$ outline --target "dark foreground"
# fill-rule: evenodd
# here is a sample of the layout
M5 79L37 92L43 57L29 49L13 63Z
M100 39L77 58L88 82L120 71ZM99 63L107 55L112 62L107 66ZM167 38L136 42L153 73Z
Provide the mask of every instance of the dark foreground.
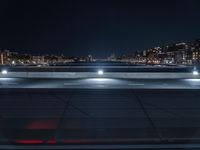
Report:
M192 147L199 147L200 139L200 90L159 90L153 89L149 90L111 89L98 89L94 90L90 89L0 89L0 137L1 147L8 144L21 145L55 145L59 144L63 145L92 144L106 144L112 146L109 144L119 144L123 146L143 144L156 144L159 149L159 144L163 145L178 144L188 144Z

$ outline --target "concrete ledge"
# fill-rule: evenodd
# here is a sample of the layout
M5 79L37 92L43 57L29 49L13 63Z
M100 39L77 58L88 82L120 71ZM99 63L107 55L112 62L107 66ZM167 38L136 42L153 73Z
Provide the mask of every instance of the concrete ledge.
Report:
M171 73L173 72L167 73L148 72L143 73L139 72L140 73L134 72L128 73L112 72L114 73L108 72L110 73L104 73L103 75L99 75L95 72L9 72L6 75L0 74L0 78L68 78L72 79L81 78L97 78L101 77L106 78L115 78L138 79L165 79L165 78L169 79L173 79L196 78L200 78L200 75L196 75L195 77L192 73Z

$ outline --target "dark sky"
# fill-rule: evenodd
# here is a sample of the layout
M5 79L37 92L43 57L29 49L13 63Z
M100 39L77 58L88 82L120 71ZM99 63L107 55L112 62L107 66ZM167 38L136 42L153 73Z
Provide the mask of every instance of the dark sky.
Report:
M36 54L42 53L63 53L69 55L81 55L92 54L96 56L106 56L113 52L119 55L125 53L131 53L135 51L160 45L175 42L193 40L200 37L200 0L56 0L52 1L48 0L0 0L0 49L7 49Z

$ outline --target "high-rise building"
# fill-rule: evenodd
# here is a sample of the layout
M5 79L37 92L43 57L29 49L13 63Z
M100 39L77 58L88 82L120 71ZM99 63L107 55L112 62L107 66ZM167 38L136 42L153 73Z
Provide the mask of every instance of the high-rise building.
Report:
M10 51L8 50L4 50L0 52L0 61L1 65L9 64L10 62Z
M4 56L2 52L0 52L0 62L2 66L4 63Z
M93 62L93 58L91 54L89 54L86 59L87 62Z

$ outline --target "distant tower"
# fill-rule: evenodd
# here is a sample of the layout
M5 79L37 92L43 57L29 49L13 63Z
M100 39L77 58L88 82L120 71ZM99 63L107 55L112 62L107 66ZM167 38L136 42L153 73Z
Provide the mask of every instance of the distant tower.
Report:
M44 64L45 62L45 56L41 56L41 63Z
M0 53L0 55L1 65L5 64L4 63L4 57L3 53Z
M116 57L114 53L112 53L110 57L111 62L112 61L116 61Z
M92 55L89 54L87 58L87 62L92 62L93 60L93 59Z

